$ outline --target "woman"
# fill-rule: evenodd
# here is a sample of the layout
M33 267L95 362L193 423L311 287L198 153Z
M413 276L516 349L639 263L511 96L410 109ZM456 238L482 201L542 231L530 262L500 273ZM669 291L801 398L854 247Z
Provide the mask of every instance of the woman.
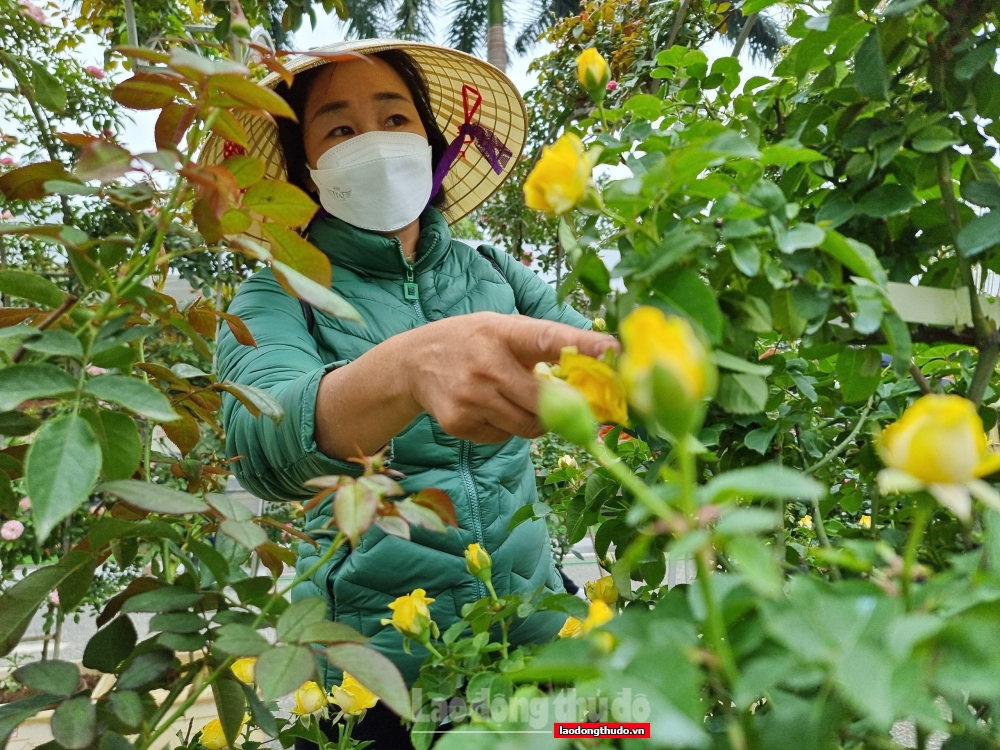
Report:
M492 581L499 594L564 589L551 557L545 523L525 523L506 531L515 510L537 498L527 439L542 433L536 415L537 385L531 369L536 363L556 361L564 345L597 356L614 343L608 336L588 331L589 322L569 307L558 305L551 287L505 253L452 240L448 226L484 200L506 177L522 147L524 108L511 82L492 66L453 50L410 42L367 41L339 44L323 52L354 51L366 57L327 63L316 57L299 58L288 65L297 76L290 87L267 78L298 116L256 139L251 153L278 154L289 179L312 194L324 208L307 228L308 239L331 258L334 290L350 302L363 318L363 325L315 313L285 292L268 268L244 283L229 309L248 325L259 347L241 346L224 327L218 342L219 378L266 389L286 410L282 423L256 418L230 397L223 406L228 451L241 485L267 500L303 499L311 494L302 484L311 477L330 474L359 475L362 467L347 460L384 449L408 493L433 486L446 492L454 504L460 528L440 534L413 527L408 541L372 527L354 550L346 546L292 596L325 596L330 617L355 627L398 666L408 684L414 683L426 651L416 643L407 655L398 632L380 623L393 599L422 587L433 600L431 615L443 631L459 617L462 606L487 594L483 585L467 572L463 552L469 543L480 542L493 557ZM406 730L380 703L357 728L354 737L377 739L376 748L409 747ZM509 636L514 644L552 639L566 617L547 611L516 622ZM322 546L330 543L330 503L308 512L306 528ZM298 571L308 570L322 552L302 543ZM342 675L329 667L323 676L329 689ZM449 145L444 130L460 136Z

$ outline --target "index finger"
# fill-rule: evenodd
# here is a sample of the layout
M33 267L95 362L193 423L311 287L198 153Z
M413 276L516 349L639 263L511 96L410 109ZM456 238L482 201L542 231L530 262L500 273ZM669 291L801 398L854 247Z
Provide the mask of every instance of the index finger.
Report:
M617 352L621 350L618 341L608 334L582 330L566 324L523 317L512 317L505 333L505 340L512 355L525 366L530 368L540 362L555 362L559 360L562 349L568 346L575 346L579 353L598 358L609 348Z

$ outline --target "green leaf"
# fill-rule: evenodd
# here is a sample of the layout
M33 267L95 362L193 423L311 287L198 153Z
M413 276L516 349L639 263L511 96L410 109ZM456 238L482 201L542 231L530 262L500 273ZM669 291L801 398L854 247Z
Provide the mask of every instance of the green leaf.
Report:
M101 410L99 416L106 437L107 451L102 441L103 460L102 465L102 475L106 481L122 480L133 476L140 466L142 455L142 446L135 420L129 415L122 412Z
M47 660L28 663L13 672L14 679L21 684L39 692L69 697L75 693L80 680L80 671L73 663L62 661Z
M637 94L632 96L623 103L622 107L625 111L630 112L636 117L645 120L656 120L660 115L663 104L663 100L659 97L648 94Z
M34 716L40 711L51 707L53 703L58 702L58 697L45 694L35 694L23 699L8 703L0 706L0 746L9 747L6 742L18 725Z
M231 656L242 657L252 657L259 656L270 649L271 645L257 630L250 626L242 623L230 623L220 627L216 632L216 637L213 642L213 650L220 651Z
M241 74L226 74L214 75L209 79L209 84L253 109L259 109L275 116L296 120L295 113L283 98L270 89L259 86L251 80Z
M299 640L302 632L311 624L325 620L327 616L327 603L325 599L318 597L308 597L292 603L282 614L276 626L276 635L278 640L286 642L294 642Z
M945 149L962 143L962 139L955 136L951 129L937 124L920 130L913 138L912 143L914 150L924 153L937 153Z
M749 586L761 596L768 598L777 598L782 592L784 578L773 553L758 539L747 536L736 536L726 544L726 552L735 562L737 568Z
M158 613L151 618L149 624L149 631L156 631L181 634L195 633L207 628L208 622L201 616L193 612L181 612Z
M102 484L97 488L99 492L105 492L146 511L170 515L184 515L194 513L208 513L211 508L198 497L161 485L134 480L119 480Z
M854 273L883 287L888 282L888 276L873 249L865 244L844 236L838 232L831 229L826 231L826 238L821 246L823 250Z
M349 673L368 689L374 693L391 709L405 720L412 720L412 711L409 692L399 671L395 664L381 653L368 646L356 643L342 643L329 647L325 652L328 662L337 668Z
M883 296L882 291L869 286L851 285L850 291L857 313L852 323L852 327L861 335L870 335L880 328L884 311Z
M137 634L134 626L129 617L121 615L91 637L85 648L82 661L83 666L105 673L114 673L118 667L131 653L137 641Z
M277 737L279 733L274 715L270 711L257 695L255 690L252 686L246 685L241 685L246 699L251 719L254 725L271 737Z
M841 395L845 403L852 403L868 399L875 391L881 381L881 355L875 347L845 348L838 356L836 366L836 376L840 384Z
M19 437L31 434L41 425L41 420L33 416L15 410L0 412L0 434L9 437Z
M255 671L258 685L265 701L275 700L296 690L305 682L315 679L316 663L308 647L297 646L280 646L269 649L259 657Z
M242 189L246 188L261 180L265 173L265 164L260 158L243 155L231 157L222 162L220 166L230 172L236 180L238 187Z
M31 339L25 342L25 349L43 354L54 356L67 356L77 359L83 359L83 348L78 338L68 331L57 329L43 331L40 336Z
M210 493L205 496L206 501L225 518L238 521L243 521L252 519L254 515L250 509L236 498L218 493Z
M335 643L349 641L365 643L371 640L349 626L343 623L325 620L313 622L306 626L297 634L296 639L299 643L305 644L318 643Z
M777 431L778 427L778 423L774 422L770 427L760 427L748 433L743 440L746 447L759 453L763 456L769 447L773 438Z
M180 418L173 410L168 399L157 389L137 378L119 375L102 375L88 381L84 387L84 391L101 400L121 405L130 410L160 422L171 422Z
M224 520L219 526L219 531L237 542L248 549L253 549L267 542L267 535L257 524L249 520L242 521Z
M135 728L139 727L143 720L145 714L142 700L138 694L132 691L117 689L109 695L109 703L113 714L128 727Z
M76 388L76 380L65 371L53 365L39 364L17 365L0 370L0 411L10 411L25 401L44 398L51 398L74 392Z
M222 726L223 733L230 747L236 747L236 743L246 712L246 700L242 685L238 680L222 677L211 684L218 717Z
M64 111L67 105L67 92L62 82L45 67L44 63L32 61L31 66L32 74L31 79L32 87L35 98L40 105L51 112L60 113Z
M890 81L882 51L878 26L873 26L868 34L857 50L854 61L854 75L856 88L862 95L875 100L886 100L889 91Z
M59 585L82 567L93 565L93 555L81 550L73 550L63 557L59 563L36 569L0 594L0 657L5 656L16 647L38 608Z
M84 750L90 746L95 739L97 728L97 717L96 706L91 703L89 696L82 696L62 703L55 711L51 719L50 725L53 737L62 747L68 750Z
M902 319L896 312L890 311L883 314L881 329L890 347L890 352L893 358L892 367L897 376L901 378L906 377L909 371L912 355L912 341L907 324Z
M124 613L137 612L163 612L185 610L190 608L201 602L204 596L202 593L193 591L187 587L176 585L168 585L130 597L122 606L120 611Z
M335 496L333 507L335 521L338 529L346 535L353 546L357 545L359 539L371 526L375 519L378 506L378 498L376 494L363 485L357 482L350 482L340 487Z
M773 367L745 360L721 350L716 350L711 354L712 358L719 368L730 371L751 374L766 377L772 373Z
M975 217L964 226L958 235L958 248L964 257L974 256L990 248L1000 244L1000 209L981 216Z
M757 13L767 8L777 4L781 0L747 0L741 10L742 14L746 16L753 13Z
M52 308L57 308L64 302L65 294L55 284L39 275L25 271L11 269L0 271L0 293L31 301Z
M824 230L812 224L806 223L801 223L786 231L776 232L776 238L779 249L786 253L792 253L798 250L817 247L824 242L826 234Z
M32 500L32 519L36 527L39 540L44 541L56 525L79 508L87 499L99 475L102 459L100 446L89 424L79 415L67 414L45 422L28 451L25 462L26 489Z
M705 503L721 503L739 499L748 500L759 498L766 498L812 500L822 498L826 493L824 486L817 481L795 470L773 464L762 465L729 471L718 475L705 484L699 493Z
M719 390L715 400L725 410L734 414L755 414L763 411L768 395L768 388L765 380L762 376L743 373L723 373L720 378Z
M114 690L136 690L147 687L159 680L171 669L175 667L177 662L172 651L165 649L158 648L140 654L130 661L116 682Z
M318 284L281 261L273 260L271 266L277 280L290 294L308 303L315 308L332 316L359 323L363 323L362 319L356 310L341 297L329 289Z
M897 183L886 183L876 188L863 196L857 204L859 213L876 218L885 218L904 213L920 202L910 189Z
M882 10L881 14L886 17L895 17L903 15L928 1L926 0L892 0L887 7Z
M301 189L290 183L279 180L265 179L250 186L243 195L242 204L243 208L250 209L286 227L301 227L309 222L318 209L318 205Z
M713 345L721 342L723 327L723 317L714 293L710 287L692 270L686 269L679 272L661 275L654 283L654 289L658 298L668 302L674 309L670 312L680 312L700 325Z
M785 166L789 167L799 164L827 160L826 156L819 152L809 148L784 144L775 144L762 149L760 161L766 166Z
M221 388L235 397L256 417L265 415L279 426L284 417L284 411L280 403L265 390L254 386L227 381L220 384Z

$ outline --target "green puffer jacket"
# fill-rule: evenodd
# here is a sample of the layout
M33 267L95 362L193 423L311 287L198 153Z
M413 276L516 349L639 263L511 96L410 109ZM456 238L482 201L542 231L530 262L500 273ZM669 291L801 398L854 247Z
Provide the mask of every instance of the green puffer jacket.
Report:
M484 246L481 252L451 238L446 221L436 209L428 208L422 216L417 259L412 266L405 262L399 241L355 228L333 217L314 220L309 239L329 256L333 266L333 289L358 309L364 326L316 313L316 327L311 335L299 303L281 288L268 268L245 281L229 309L247 324L259 347L241 346L224 325L219 336L217 355L219 378L264 389L282 405L286 415L279 426L267 418L254 418L234 397L224 396L223 414L228 457L243 456L232 466L241 485L253 494L271 501L302 499L311 495L302 482L320 474L360 474L360 466L320 454L313 436L315 403L320 379L326 373L353 360L391 336L442 318L482 311L527 315L587 328L591 323L567 306L558 306L552 288L508 254ZM293 599L319 595L328 599L330 617L350 625L372 639L372 645L396 663L408 684L413 684L426 651L418 643L411 644L412 655L404 653L401 635L378 621L391 615L387 604L418 587L435 599L429 610L442 631L458 619L463 605L488 594L483 584L468 573L463 553L468 543L479 542L493 557L492 580L498 594L529 592L543 586L554 593L564 590L551 556L546 526L543 521L525 522L508 533L507 526L517 508L536 501L535 478L527 440L515 437L502 444L476 444L447 435L434 418L425 413L417 417L391 442L390 467L406 475L400 482L408 493L434 487L446 492L454 504L460 528L440 534L412 526L410 541L370 528L353 551L345 544L331 561L293 592ZM307 514L306 531L321 544L321 550L302 542L297 567L300 574L312 567L331 540L329 501ZM510 633L511 643L544 642L555 635L566 616L546 611L516 622ZM340 671L324 666L327 687L340 680Z

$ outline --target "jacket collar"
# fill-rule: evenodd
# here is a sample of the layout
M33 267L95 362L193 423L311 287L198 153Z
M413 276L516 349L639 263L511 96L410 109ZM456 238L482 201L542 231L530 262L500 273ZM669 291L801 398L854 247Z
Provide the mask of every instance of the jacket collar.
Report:
M332 265L344 267L360 275L384 278L405 278L408 268L398 239L355 227L324 212L311 222L308 233L309 239L330 258ZM414 270L423 271L436 266L451 249L451 234L446 220L436 208L428 206L420 216L420 231Z

